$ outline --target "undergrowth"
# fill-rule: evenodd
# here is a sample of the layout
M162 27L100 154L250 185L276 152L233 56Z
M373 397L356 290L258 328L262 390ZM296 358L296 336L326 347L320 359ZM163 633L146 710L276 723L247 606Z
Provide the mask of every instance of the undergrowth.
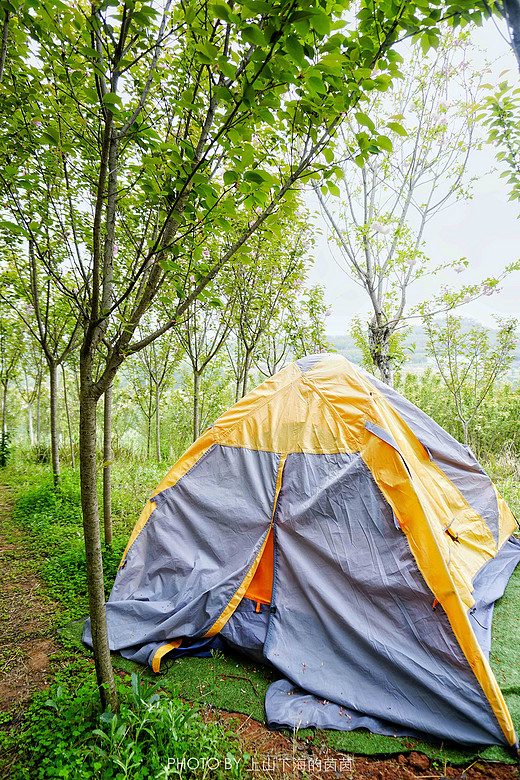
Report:
M55 489L49 476L45 476L31 487L21 490L15 498L13 520L25 530L25 541L32 553L40 559L40 576L49 589L49 596L61 605L59 619L62 623L85 616L88 612L87 582L85 546L83 537L79 487L69 476L64 477L59 488ZM124 538L116 537L110 550L104 550L105 593L108 597L126 542Z
M69 469L63 470L59 487L55 488L48 468L19 459L3 472L3 479L13 488L14 500L13 521L25 531L25 543L40 562L39 573L49 590L49 596L60 604L60 614L55 617L62 624L87 616L88 610L86 561L82 522L79 474ZM111 547L103 550L105 593L108 598L129 535L150 492L167 469L154 463L144 465L124 463L113 468L113 541Z
M38 693L29 705L21 732L2 736L4 750L15 747L22 756L21 762L11 770L11 780L47 780L53 778L68 780L127 780L182 778L242 778L249 756L239 754L237 739L218 724L204 722L197 711L174 695L164 695L154 686L143 683L137 675L132 675L130 685L117 679L120 711L117 715L108 710L102 713L96 683L92 676L73 691L61 674L62 680L54 684L50 691Z

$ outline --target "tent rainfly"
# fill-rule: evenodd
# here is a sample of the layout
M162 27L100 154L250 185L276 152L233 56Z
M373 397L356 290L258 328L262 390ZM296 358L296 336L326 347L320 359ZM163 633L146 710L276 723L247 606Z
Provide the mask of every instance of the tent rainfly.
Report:
M516 520L473 454L406 399L338 355L321 353L298 360L270 378L227 411L190 448L171 469L148 502L131 535L106 608L111 649L158 671L162 657L206 653L222 643L272 665L285 676L270 686L265 700L269 725L343 729L367 728L373 732L474 745L497 744L519 749L513 723L489 663L492 611L520 557L520 540L513 536ZM84 640L91 645L89 621L85 622Z

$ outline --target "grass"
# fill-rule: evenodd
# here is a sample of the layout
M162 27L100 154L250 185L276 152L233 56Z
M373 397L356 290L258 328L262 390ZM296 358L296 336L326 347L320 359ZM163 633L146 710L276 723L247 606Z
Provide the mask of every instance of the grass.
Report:
M48 587L50 595L61 605L54 621L64 627L60 632L62 644L74 654L81 645L82 619L87 613L84 545L82 539L77 476L66 471L59 491L54 491L47 473L42 467L17 463L5 471L5 479L13 488L16 497L14 518L27 532L26 537L33 553L39 559L41 575ZM161 688L187 701L245 714L261 722L265 720L263 703L267 687L279 676L276 671L234 655L218 654L209 659L184 658L168 663L160 678ZM106 588L108 593L130 531L150 491L166 472L164 465L117 464L113 470L114 541L113 552L106 556ZM516 731L520 734L520 674L515 655L520 638L520 571L517 571L496 610L493 633L495 638L491 663L515 723ZM446 746L436 746L409 738L395 738L376 735L361 730L353 732L320 731L320 740L333 748L352 753L372 755L388 755L417 750L438 761L461 765L477 755L489 760L514 761L507 752L497 747L491 747L479 753ZM496 458L488 467L494 480L513 506L520 506L517 463L505 458ZM137 670L137 665L114 656L116 668L129 672ZM310 730L298 732L303 739L314 735ZM148 669L144 674L145 679L158 680Z

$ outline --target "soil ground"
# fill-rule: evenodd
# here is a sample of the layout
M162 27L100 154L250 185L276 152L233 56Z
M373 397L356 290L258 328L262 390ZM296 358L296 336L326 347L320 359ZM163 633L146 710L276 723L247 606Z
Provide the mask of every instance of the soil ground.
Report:
M59 650L58 640L52 624L57 608L45 594L44 587L38 578L34 562L25 545L23 531L5 523L10 516L12 506L7 489L0 485L0 643L0 711L10 713L11 718L1 724L1 728L17 728L22 723L25 704L35 692L48 686L52 679L51 656ZM469 780L512 780L519 777L518 767L501 763L477 761L466 767L437 766L421 753L413 752L386 759L349 755L332 750L321 742L319 732L311 739L302 740L271 731L258 722L241 714L215 710L206 712L205 717L227 724L238 736L244 751L252 755L249 764L251 779L292 780L310 778L333 780L340 778L365 778L369 780L410 780L414 778L437 778Z

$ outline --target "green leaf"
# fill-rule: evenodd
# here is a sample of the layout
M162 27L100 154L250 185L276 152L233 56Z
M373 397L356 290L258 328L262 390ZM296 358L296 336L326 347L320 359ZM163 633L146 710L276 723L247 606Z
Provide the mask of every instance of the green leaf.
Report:
M241 33L244 40L256 46L260 47L264 47L268 44L263 33L257 25L249 25L242 30Z
M276 179L268 172L257 169L250 171L246 171L243 176L244 180L250 182L258 184L266 184L266 183L270 186L276 182Z
M391 153L393 150L393 145L391 139L386 136L382 135L378 135L376 138L376 142L379 148Z
M294 23L312 18L314 15L314 13L310 11L301 10L295 12L291 15L289 19L289 23Z
M372 133L375 128L374 122L365 114L361 112L356 112L355 117L359 124L365 126L369 128Z
M232 184L237 181L238 177L238 175L236 171L232 170L229 170L224 172L223 179L225 185L228 186Z
M408 136L408 133L404 127L400 124L392 121L393 122L387 122L386 126L391 130L401 136L406 137Z
M231 16L232 12L230 7L226 3L220 2L216 2L211 4L209 8L211 15L216 18L223 20L228 23L232 22L231 21Z
M313 16L311 21L311 25L318 35L325 36L330 33L331 22L328 14L319 13Z
M219 50L216 46L206 41L196 46L196 50L202 63L207 65L214 64L217 59L219 55Z
M307 84L317 92L323 95L326 91L326 85L322 79L315 75L311 75L306 78Z
M59 145L60 141L60 137L59 132L56 128L49 126L46 130L42 132L41 139L44 143L46 143L53 145Z
M329 147L325 147L323 151L323 154L327 162L330 163L332 162L334 158L334 154L333 150Z
M301 44L295 36L289 36L286 40L284 44L285 49L290 57L299 65L305 65L305 58L303 46Z
M103 104L108 106L116 104L122 104L121 97L115 93L109 92L103 96L102 100Z

